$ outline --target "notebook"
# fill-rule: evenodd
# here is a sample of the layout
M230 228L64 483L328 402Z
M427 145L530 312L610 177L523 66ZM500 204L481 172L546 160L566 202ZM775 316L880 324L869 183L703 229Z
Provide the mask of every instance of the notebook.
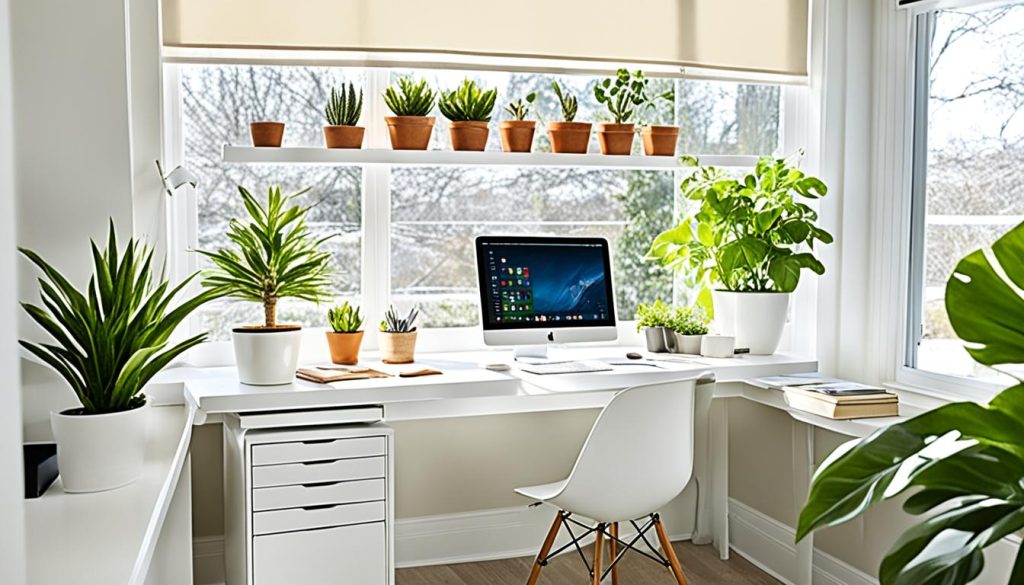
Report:
M296 373L297 377L304 380L321 383L328 383L341 381L391 377L390 374L369 368L325 368L314 367L310 368L299 368Z
M861 388L848 387L825 389L830 391L821 391L808 386L794 387L783 387L787 404L793 408L828 418L840 420L894 416L899 415L899 403L897 395L878 388L869 387ZM835 386L831 384L818 386Z

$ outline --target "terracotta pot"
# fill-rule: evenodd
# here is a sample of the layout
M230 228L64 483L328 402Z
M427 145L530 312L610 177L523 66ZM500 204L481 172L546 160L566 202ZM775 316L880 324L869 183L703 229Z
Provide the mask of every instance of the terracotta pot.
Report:
M330 125L323 127L323 131L327 148L360 149L362 145L365 131L365 127L353 126L338 126Z
M602 154L609 155L630 155L632 148L634 137L634 124L621 124L599 123L597 126L598 141Z
M530 152L532 149L532 144L536 127L536 121L502 121L499 125L499 129L502 142L502 147L504 152Z
M253 146L260 147L281 147L285 124L280 122L264 121L250 123L250 128Z
M449 129L453 151L481 151L485 150L489 133L488 122L484 121L452 121Z
M379 332L379 345L381 358L384 363L397 364L412 363L414 360L414 354L417 332L414 331L406 333L399 333Z
M677 142L680 131L680 127L676 126L647 126L642 129L641 134L644 151L647 156L675 156Z
M577 122L548 122L547 128L552 147L552 151L556 153L564 153L587 154L590 140L591 123Z
M332 362L336 364L347 365L354 365L358 363L358 358L364 331L350 332L351 333L327 331L326 335L329 347Z
M436 118L428 116L389 116L384 118L388 127L392 148L396 150L427 150Z

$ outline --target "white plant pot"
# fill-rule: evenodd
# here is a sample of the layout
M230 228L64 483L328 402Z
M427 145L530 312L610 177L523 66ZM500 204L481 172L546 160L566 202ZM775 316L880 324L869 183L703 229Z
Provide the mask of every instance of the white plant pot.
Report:
M301 327L272 329L237 328L233 330L232 336L238 374L240 383L252 385L275 385L290 384L294 379L298 363L302 334Z
M143 465L146 440L146 415L149 407L143 406L131 410L112 413L87 415L79 414L66 414L76 409L50 413L51 425L57 447L59 471L64 491L72 493L105 491L130 484L139 477Z
M675 346L674 353L688 354L695 355L699 355L701 350L701 345L702 335L684 335L677 332L673 332L675 340Z
M788 309L791 293L759 292L736 292L715 290L713 296L716 330L721 334L735 337L735 348L749 348L751 355L772 355L778 347L787 319Z

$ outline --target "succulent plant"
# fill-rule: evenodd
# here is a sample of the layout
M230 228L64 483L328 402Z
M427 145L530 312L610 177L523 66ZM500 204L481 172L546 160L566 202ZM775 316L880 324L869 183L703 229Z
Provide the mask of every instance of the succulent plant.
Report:
M339 333L353 333L359 331L364 321L362 316L360 307L353 305L346 301L342 305L329 309L327 315L328 321L334 332Z
M529 113L532 104L536 98L536 93L531 91L526 97L511 102L505 107L505 111L516 121L523 121Z
M576 97L572 94L567 92L563 92L561 88L557 82L552 82L552 87L559 101L564 121L567 122L573 122L576 116L578 108L578 102Z
M343 86L339 92L332 87L330 98L325 108L325 115L329 125L338 126L355 126L360 119L363 103L363 93L361 88L357 96L354 84L348 82L347 87Z
M443 93L438 103L439 108L442 114L451 121L489 121L494 107L497 95L497 89L483 90L475 82L465 78L462 83L455 90Z
M403 319L400 315L392 304L385 314L385 319L380 322L380 331L390 333L407 333L416 331L415 321L419 313L418 308L414 307L409 312Z
M426 116L430 113L434 106L436 95L423 78L415 82L410 78L400 78L397 82L397 88L393 86L387 88L384 93L384 100L389 109L397 116Z

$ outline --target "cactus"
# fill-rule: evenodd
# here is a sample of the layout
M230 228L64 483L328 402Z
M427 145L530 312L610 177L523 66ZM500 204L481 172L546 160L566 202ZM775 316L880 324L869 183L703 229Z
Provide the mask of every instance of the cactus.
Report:
M332 87L330 98L325 109L325 115L329 125L338 126L355 126L360 119L363 102L363 93L361 88L357 97L355 87L352 83L347 83L347 89L344 85L339 92Z
M394 85L387 88L384 93L384 100L389 109L397 116L427 116L433 108L435 100L435 93L427 84L426 79L415 82L410 78L400 78L397 83L397 91Z
M497 89L485 90L477 86L475 82L465 78L458 88L452 91L444 93L438 103L439 108L442 114L451 121L489 121L494 107L497 95Z

